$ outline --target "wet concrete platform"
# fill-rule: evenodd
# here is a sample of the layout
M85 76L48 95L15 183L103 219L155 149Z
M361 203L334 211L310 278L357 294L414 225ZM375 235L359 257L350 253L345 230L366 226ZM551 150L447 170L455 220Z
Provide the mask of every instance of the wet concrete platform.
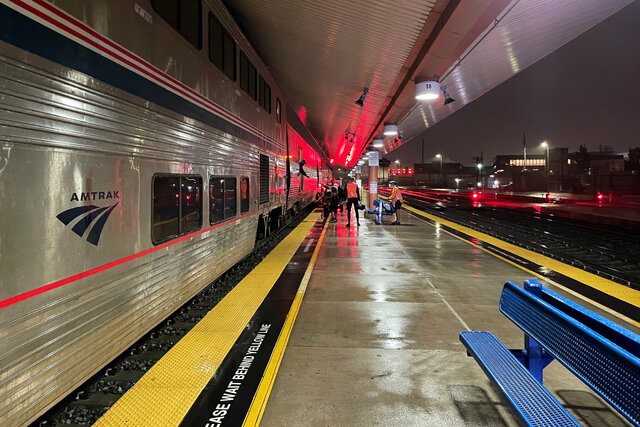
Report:
M503 282L510 280L520 284L533 276L422 221L403 213L401 226L376 225L369 219L361 220L362 227L346 228L344 216L336 223L330 224L261 423L265 426L368 426L372 425L433 426L505 426L517 425L506 404L458 340L458 332L466 329L491 331L509 347L522 348L523 333L497 310ZM628 425L555 360L545 371L545 384L576 417L587 425Z

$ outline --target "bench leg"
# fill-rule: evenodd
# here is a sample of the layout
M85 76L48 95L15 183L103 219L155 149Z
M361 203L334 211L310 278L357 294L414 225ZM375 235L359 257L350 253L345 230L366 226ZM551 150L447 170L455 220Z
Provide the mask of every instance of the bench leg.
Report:
M543 382L543 370L553 359L536 340L525 334L524 343L524 360L521 361L534 377L542 384ZM538 297L542 298L542 284L536 280L528 280L524 282L524 288Z

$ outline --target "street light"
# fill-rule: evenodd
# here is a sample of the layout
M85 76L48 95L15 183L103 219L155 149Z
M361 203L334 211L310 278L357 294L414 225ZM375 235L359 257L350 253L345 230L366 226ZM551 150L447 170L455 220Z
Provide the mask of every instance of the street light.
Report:
M547 141L543 141L541 144L542 147L546 148L546 168L547 174L550 174L550 167L549 160L550 162L549 155L549 145Z
M476 180L478 185L476 186L481 187L483 186L482 171L483 166L482 163L478 163L477 166L477 176ZM480 181L478 181L478 176L480 177Z
M436 154L436 156L434 156L440 160L440 169L439 182L439 186L441 183L443 172L443 159L441 154Z

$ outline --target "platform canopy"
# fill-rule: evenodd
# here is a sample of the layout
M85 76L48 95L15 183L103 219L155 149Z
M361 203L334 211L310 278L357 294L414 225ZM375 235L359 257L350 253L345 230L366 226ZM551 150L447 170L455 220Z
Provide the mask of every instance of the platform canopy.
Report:
M386 137L382 151L386 153L409 141L427 129L546 56L633 1L631 0L334 0L311 1L289 0L223 0L273 74L291 106L336 165L353 166L375 138L382 137L383 124L397 124L401 138ZM416 101L415 82L438 81L455 101L445 105L443 94L433 101ZM354 102L361 97L366 86L368 90L362 108Z

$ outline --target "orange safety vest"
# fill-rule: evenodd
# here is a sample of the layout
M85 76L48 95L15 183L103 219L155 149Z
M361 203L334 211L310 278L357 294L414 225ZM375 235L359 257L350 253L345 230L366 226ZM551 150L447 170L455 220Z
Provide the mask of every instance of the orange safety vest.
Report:
M347 184L347 197L350 198L356 198L358 197L357 190L357 185L355 182L351 182Z
M394 202L399 201L403 202L402 194L401 193L399 188L395 187L392 190L390 199Z

